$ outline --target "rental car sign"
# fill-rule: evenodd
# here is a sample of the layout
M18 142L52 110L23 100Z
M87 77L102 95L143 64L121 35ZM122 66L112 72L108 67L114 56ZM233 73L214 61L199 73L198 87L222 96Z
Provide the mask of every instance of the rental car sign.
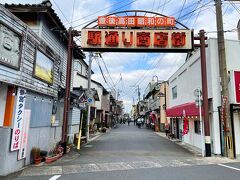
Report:
M175 19L171 17L106 17L102 17L102 16L98 18L98 28L83 28L81 33L82 39L82 43L81 45L84 51L116 52L185 52L193 49L193 31L186 29L174 29L171 27L175 26Z

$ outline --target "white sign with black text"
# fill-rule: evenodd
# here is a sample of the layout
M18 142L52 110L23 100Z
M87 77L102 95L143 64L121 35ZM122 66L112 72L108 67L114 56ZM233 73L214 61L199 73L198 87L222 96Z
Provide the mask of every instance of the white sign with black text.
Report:
M11 151L19 150L20 149L20 145L23 132L23 125L24 111L26 95L26 90L21 88L18 88L17 94L16 105L14 120L14 125L12 133L11 147Z

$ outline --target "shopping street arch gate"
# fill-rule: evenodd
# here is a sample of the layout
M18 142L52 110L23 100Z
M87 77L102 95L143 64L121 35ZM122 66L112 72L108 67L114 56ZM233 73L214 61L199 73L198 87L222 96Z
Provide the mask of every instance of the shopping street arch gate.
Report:
M206 73L206 61L205 48L206 46L205 41L206 39L204 30L201 30L198 37L194 37L193 31L181 23L177 21L174 17L170 17L154 12L139 10L129 10L127 11L122 11L109 14L104 16L100 16L96 19L85 26L81 32L81 48L85 51L90 52L90 60L92 52L159 52L164 53L168 52L177 53L184 53L193 51L196 46L201 48L201 65L203 101L205 140L205 156L211 156L210 131L209 127L208 108L207 80ZM194 40L200 40L200 44L194 44Z

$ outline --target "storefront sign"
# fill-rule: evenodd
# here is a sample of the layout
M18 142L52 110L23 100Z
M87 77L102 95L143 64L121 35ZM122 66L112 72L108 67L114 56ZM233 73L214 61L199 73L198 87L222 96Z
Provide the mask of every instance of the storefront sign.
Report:
M98 26L101 27L174 27L175 25L175 18L173 17L154 17L132 16L123 16L119 17L113 16L99 16L98 19Z
M235 93L236 103L240 103L240 71L234 71L234 75L235 89Z
M168 51L177 52L184 52L193 48L192 42L193 34L191 30L148 30L142 29L138 30L126 29L82 29L82 46L83 50L88 51L123 52L170 52Z
M20 54L21 37L16 33L11 30L2 24L0 22L0 63L17 69L19 68Z
M18 153L18 160L20 160L24 158L26 158L27 146L28 141L28 137L29 127L31 114L31 110L24 110L23 126L22 131L22 136L20 145L20 149Z
M16 106L14 120L14 127L12 133L11 150L12 151L18 150L20 149L20 145L23 132L23 124L24 112L25 102L26 94L26 90L21 88L18 88L17 95Z

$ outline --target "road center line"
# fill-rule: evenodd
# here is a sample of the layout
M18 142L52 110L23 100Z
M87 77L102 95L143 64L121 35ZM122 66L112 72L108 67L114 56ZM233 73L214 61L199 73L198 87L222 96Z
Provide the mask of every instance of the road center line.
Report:
M56 180L60 177L62 176L60 175L55 175L48 180Z
M227 165L221 164L217 164L220 166L224 167L235 170L240 171L240 169L238 168L232 167Z

